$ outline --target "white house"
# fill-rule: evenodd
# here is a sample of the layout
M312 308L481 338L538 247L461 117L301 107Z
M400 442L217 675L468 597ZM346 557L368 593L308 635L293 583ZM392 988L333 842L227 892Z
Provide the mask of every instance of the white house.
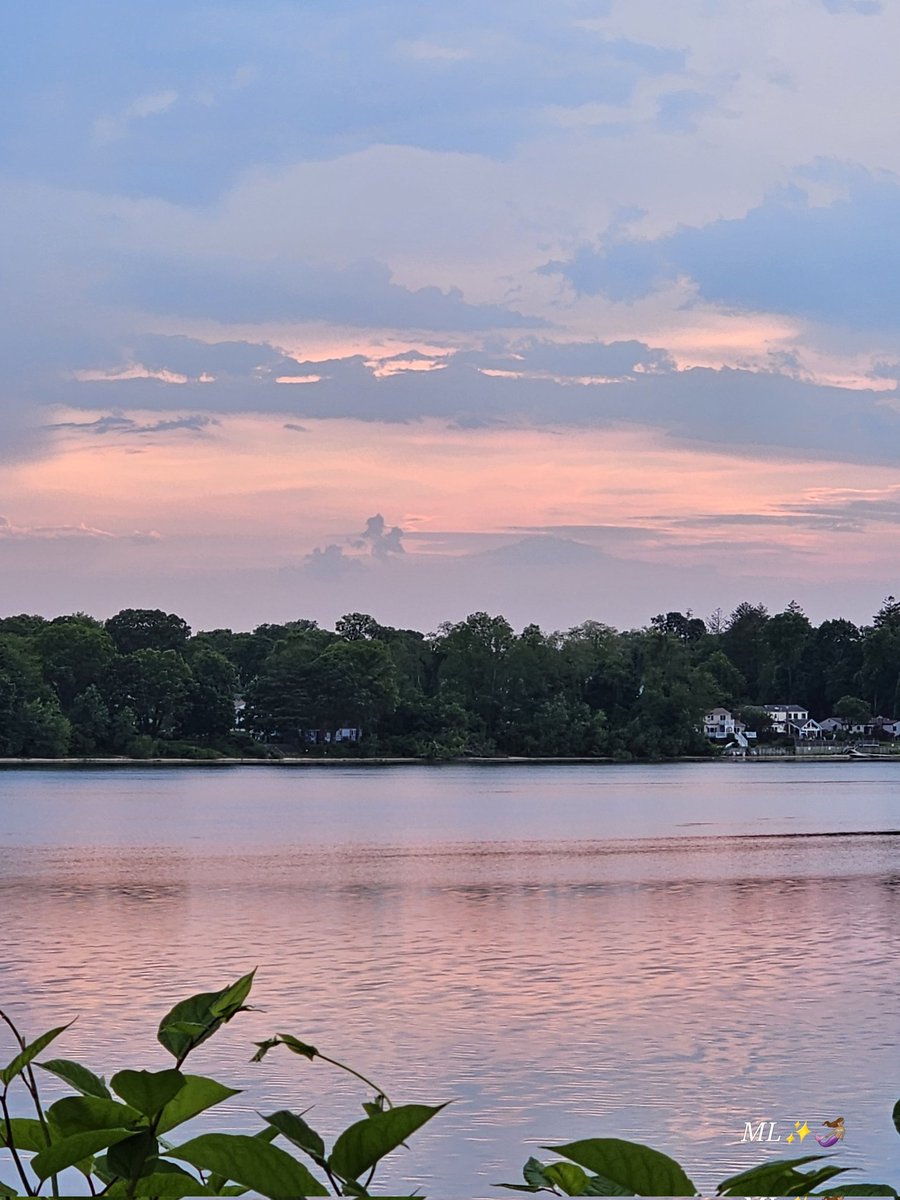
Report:
M822 735L822 726L815 720L809 717L806 721L799 725L792 721L788 721L788 732L794 736L802 740L819 739Z
M769 716L771 720L771 732L780 734L793 732L787 728L789 724L794 724L799 730L809 719L809 711L801 705L790 703L767 703L760 706Z
M705 736L717 741L723 741L735 739L738 734L742 734L749 739L754 739L757 735L752 731L748 731L744 723L736 719L730 711L721 707L717 707L704 715L703 722L703 731Z

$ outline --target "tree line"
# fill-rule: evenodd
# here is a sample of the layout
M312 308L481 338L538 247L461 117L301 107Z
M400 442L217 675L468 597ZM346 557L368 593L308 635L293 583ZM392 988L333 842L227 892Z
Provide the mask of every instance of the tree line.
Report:
M103 622L81 612L51 619L27 614L0 618L0 757L268 755L289 752L449 758L460 756L610 756L618 758L664 758L713 752L700 730L703 714L719 704L744 715L752 727L761 705L779 701L800 703L819 719L835 714L900 716L900 602L889 596L867 626L837 617L815 627L795 602L773 616L762 604L742 603L728 616L717 610L707 621L679 611L656 615L646 627L621 632L594 620L551 634L532 623L517 634L505 618L480 612L428 634L382 625L368 614L348 613L329 631L306 619L259 626L250 633L221 629L193 632L183 617L158 610L126 609ZM336 730L349 727L363 731L358 745L334 741Z

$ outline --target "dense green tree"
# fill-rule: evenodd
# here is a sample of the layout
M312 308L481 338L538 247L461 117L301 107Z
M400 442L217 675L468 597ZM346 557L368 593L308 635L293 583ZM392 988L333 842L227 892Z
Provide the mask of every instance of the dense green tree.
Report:
M49 696L51 691L44 682L41 667L41 662L33 640L14 634L0 634L0 672L6 675L15 685L19 696L24 700Z
M207 646L190 644L188 659L191 677L178 725L179 735L184 738L204 742L227 737L235 725L235 698L238 687L238 672L234 665L222 654Z
M349 642L339 641L329 646L311 662L306 675L306 682L311 727L331 736L341 727L356 727L365 730L382 715L394 707L398 698L392 658L381 642L358 639Z
M383 714L374 725L375 732L367 742L375 753L394 756L420 757L439 760L457 757L473 752L474 748L470 740L470 726L469 715L462 706L438 697L420 697L414 702L406 702L401 698L392 710Z
M770 618L766 608L763 604L754 605L748 602L741 602L727 619L724 631L720 636L721 648L746 681L748 691L747 700L766 701L771 698L760 694L762 668L768 657L768 649L764 637L765 628Z
M173 650L142 649L114 660L110 672L110 691L116 709L127 707L133 714L138 732L153 738L171 736L178 727L188 707L193 681L191 670L182 657Z
M863 659L859 674L861 687L872 710L875 714L892 716L900 710L900 628L887 624L881 624L868 631L863 639L862 654Z
M305 738L308 731L320 731L329 738L341 727L367 727L394 706L398 698L391 655L381 642L360 640L348 641L336 640L322 648L316 639L301 636L290 640L273 652L256 681L248 691L245 721L248 727L268 737L291 741Z
M694 641L705 637L707 633L706 623L702 619L694 617L689 609L686 615L678 611L659 614L651 619L651 626L658 631L669 634L685 641Z
M836 701L833 708L834 715L851 724L866 724L872 719L872 713L870 707L865 701L855 696L845 695Z
M190 626L179 616L156 609L124 609L106 621L105 627L120 654L127 655L143 650L166 651L183 651L191 632Z
M245 693L245 707L243 713L243 725L265 739L291 738L297 740L308 723L310 711L307 675L314 653L302 640L296 639L272 651Z
M641 670L634 651L634 640L619 634L610 626L594 621L589 621L570 629L564 636L560 648L567 676L575 694L595 711L605 713L611 726L619 726L630 711L639 694Z
M0 755L13 756L32 752L29 747L35 740L43 709L28 706L47 704L50 712L57 701L42 677L40 660L35 651L33 638L13 633L0 634Z
M747 688L743 675L731 662L723 651L715 649L710 653L704 653L699 657L698 662L713 680L715 685L717 703L731 709L735 708L746 694ZM706 641L714 645L714 639L710 637Z
M46 624L39 630L34 639L35 650L41 661L44 678L52 685L63 709L67 711L77 695L102 681L116 652L114 643L109 633L99 622L81 613L71 617L58 618Z
M831 715L836 701L842 696L854 693L858 687L863 658L863 640L860 628L843 618L824 621L814 632L812 645L808 657L808 679L805 699L812 711L823 717Z
M56 697L49 699L37 699L26 701L21 712L21 755L34 758L55 758L64 756L68 751L70 735L70 723L60 710Z
M0 618L0 637L8 634L26 638L33 637L48 621L42 616L31 614L19 614L17 615Z
M14 757L20 755L22 748L22 708L25 702L21 695L16 680L8 673L0 669L0 757Z
M261 665L272 649L272 643L264 643L250 632L236 633L226 629L217 629L208 631L201 631L192 637L185 652L189 657L196 649L203 648L214 651L227 659L236 671L238 689L246 688L257 675Z
M435 641L435 650L439 658L439 686L443 694L461 703L482 721L486 738L494 738L502 719L509 692L510 680L507 660L515 642L514 632L505 618L478 612L455 624L446 623L440 626Z
M874 617L872 627L866 630L863 637L861 666L859 676L862 691L874 714L892 716L900 711L900 602L892 596L888 596Z
M109 745L111 726L109 709L98 687L92 684L75 697L68 711L68 716L71 726L70 750L73 755L90 755L106 749Z
M767 710L754 706L747 705L739 708L736 712L737 717L745 724L748 730L756 733L758 737L764 740L770 737L772 724L772 719Z
M771 617L762 628L761 640L764 651L764 660L760 673L760 685L766 694L760 699L792 702L796 700L798 695L806 691L807 660L814 645L813 629L810 621L795 602L791 602L784 611Z
M354 612L345 615L338 620L335 625L335 632L346 641L362 640L370 640L379 636L381 628L376 620L368 614Z

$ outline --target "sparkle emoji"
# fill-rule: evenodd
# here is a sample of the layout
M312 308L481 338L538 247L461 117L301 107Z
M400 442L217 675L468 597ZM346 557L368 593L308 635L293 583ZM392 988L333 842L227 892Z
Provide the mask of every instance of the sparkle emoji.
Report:
M802 1142L811 1131L806 1121L801 1122L797 1121L795 1124L796 1134L792 1133L786 1139L787 1143L792 1143L797 1137Z

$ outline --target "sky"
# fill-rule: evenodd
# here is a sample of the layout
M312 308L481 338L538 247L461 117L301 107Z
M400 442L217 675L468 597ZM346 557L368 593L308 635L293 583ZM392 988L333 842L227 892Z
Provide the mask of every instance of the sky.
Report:
M483 610L557 630L591 619L630 629L675 608L705 617L747 600L778 612L795 599L815 622L841 615L865 623L900 583L900 73L900 6L880 0L479 0L329 0L129 0L57 0L4 10L0 165L3 319L0 332L0 612L111 614L123 607L165 607L202 629L313 617L327 627L349 610L425 631Z

